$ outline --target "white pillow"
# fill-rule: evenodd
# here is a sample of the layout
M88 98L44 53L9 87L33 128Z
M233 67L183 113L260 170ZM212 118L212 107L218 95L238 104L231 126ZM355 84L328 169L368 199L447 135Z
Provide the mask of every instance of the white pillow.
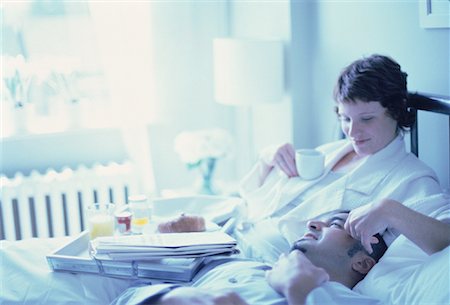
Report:
M364 280L359 283L354 287L354 291L381 300L383 304L397 304L401 305L405 304L412 305L450 304L449 282L450 278L449 272L450 252L450 246L443 250L430 256L424 252L405 237L401 235L394 241L380 261L369 273Z

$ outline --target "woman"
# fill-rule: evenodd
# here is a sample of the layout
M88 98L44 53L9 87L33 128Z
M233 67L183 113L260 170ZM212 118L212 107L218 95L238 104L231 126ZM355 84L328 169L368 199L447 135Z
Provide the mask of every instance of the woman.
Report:
M402 71L400 65L390 58L382 55L373 55L354 62L344 69L338 79L335 89L336 112L346 139L326 144L317 148L325 155L325 171L319 178L312 180L303 180L298 175L295 162L295 150L291 143L280 147L273 153L265 152L257 163L241 183L241 195L247 202L247 222L251 223L236 230L236 236L243 245L243 253L272 263L290 243L280 237L280 230L290 242L297 236L288 236L293 231L289 229L290 218L296 222L312 218L325 212L341 208L350 210L384 198L389 198L402 202L442 192L441 188L434 172L412 154L406 152L403 134L413 123L415 118L408 110L407 74ZM388 245L395 236L390 232L384 236Z

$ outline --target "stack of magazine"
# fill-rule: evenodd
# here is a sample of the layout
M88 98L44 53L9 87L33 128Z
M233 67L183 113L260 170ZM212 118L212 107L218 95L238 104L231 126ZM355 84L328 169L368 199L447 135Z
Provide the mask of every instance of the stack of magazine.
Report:
M133 260L150 260L168 258L196 258L221 255L230 255L236 253L236 240L227 234L219 231L213 232L174 233L166 234L159 234L103 237L92 240L90 246L92 255L97 259L106 260L118 260L122 261Z
M236 244L236 240L227 234L219 231L212 232L178 233L105 237L100 237L90 241L90 253L93 258L104 265L113 265L131 263L137 271L139 277L158 279L166 281L190 281L200 268L202 267L205 257L229 255L237 253Z

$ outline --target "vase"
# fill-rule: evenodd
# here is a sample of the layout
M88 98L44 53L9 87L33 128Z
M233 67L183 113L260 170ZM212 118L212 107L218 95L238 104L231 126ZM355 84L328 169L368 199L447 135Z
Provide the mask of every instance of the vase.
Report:
M81 120L82 114L80 101L76 99L73 99L68 102L68 106L67 109L69 117L68 116L69 122L69 128L76 129L80 128L82 119Z
M201 176L202 179L200 188L199 193L202 194L212 195L216 194L213 184L213 176L215 168L216 162L216 158L206 158L202 160L201 159L199 167L202 177Z
M28 122L33 111L33 107L30 105L22 105L13 109L14 131L16 135L20 135L29 133L28 132Z

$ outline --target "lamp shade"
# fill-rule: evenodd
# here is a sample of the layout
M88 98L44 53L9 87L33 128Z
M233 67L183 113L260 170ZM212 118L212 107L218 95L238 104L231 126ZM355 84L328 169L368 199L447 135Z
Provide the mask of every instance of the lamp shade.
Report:
M214 63L215 99L218 103L230 105L251 105L261 103L271 103L281 101L284 93L283 68L283 46L281 41L273 40L259 40L220 38L213 41Z

